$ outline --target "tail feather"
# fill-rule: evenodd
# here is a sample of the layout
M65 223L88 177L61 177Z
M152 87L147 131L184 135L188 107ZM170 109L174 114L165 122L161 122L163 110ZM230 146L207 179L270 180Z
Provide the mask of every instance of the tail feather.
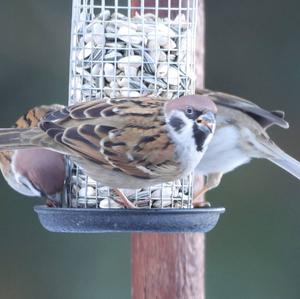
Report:
M269 143L264 143L264 146L267 147L268 151L267 153L268 155L267 159L288 172L300 180L300 162L290 156L278 147L278 146L271 142L267 142Z
M39 128L31 129L7 128L9 129L0 129L0 151L12 150L36 147L40 147L39 142L39 138L37 137L43 135L43 133Z

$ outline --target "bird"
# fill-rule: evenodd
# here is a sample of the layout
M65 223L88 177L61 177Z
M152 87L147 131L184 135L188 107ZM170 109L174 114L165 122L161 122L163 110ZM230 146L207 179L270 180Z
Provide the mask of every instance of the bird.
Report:
M65 160L64 155L52 151L36 148L38 149L22 149L0 152L0 169L8 185L21 194L30 197L45 197L47 200L47 205L53 207L61 206L61 196L64 186L66 174ZM32 108L19 118L15 123L13 127L15 128L24 129L37 127L38 124L46 114L63 108L64 106L56 104L49 106L45 105Z
M191 172L200 161L213 135L215 128L216 105L212 102L209 96L203 95L191 95L180 97L169 101L165 98L151 97L125 98L96 100L80 103L49 113L42 119L37 128L23 129L0 129L0 151L13 149L34 148L46 148L69 156L72 161L83 169L86 174L102 184L113 188L126 207L133 208L134 206L122 192L121 188L135 189L175 180Z
M215 133L202 159L195 169L195 180L204 175L206 178L206 182L202 188L198 191L193 200L194 206L203 206L200 199L206 192L219 186L223 175L246 163L250 162L254 158L262 158L267 159L285 170L300 180L300 163L286 153L275 144L267 133L267 129L274 125L287 129L289 125L285 119L285 113L282 111L269 111L264 109L248 100L232 95L221 92L213 91L205 89L196 91L197 94L209 96L213 100L217 107L218 111L216 119L217 124Z

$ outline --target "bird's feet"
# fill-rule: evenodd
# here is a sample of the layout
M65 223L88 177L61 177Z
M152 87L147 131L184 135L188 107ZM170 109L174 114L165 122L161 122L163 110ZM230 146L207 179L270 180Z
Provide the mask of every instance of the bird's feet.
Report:
M198 194L194 196L193 201L193 207L196 208L206 208L211 207L211 204L203 199L204 194L208 191L208 187L207 189L205 185L198 193Z
M46 204L47 207L52 208L57 208L58 207L55 201L51 200L52 199L47 199Z
M207 201L193 200L193 208L210 208L211 206L210 202Z
M125 208L137 208L134 203L132 203L120 189L113 189L114 193L119 197L119 201L121 205L122 204Z

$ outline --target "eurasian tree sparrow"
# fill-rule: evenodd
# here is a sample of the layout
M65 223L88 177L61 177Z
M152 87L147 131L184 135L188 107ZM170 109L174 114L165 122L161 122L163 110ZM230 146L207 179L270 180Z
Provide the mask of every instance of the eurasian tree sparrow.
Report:
M213 135L215 128L215 114L217 110L215 104L211 101L210 96L201 95L197 96L186 96L169 101L165 99L148 97L99 100L81 103L49 114L38 124L39 128L29 129L0 129L0 150L5 150L29 148L46 148L67 155L93 179L112 188L124 188L135 189L175 180L191 172L200 161ZM120 190L115 189L127 207L133 207L133 205Z
M223 175L248 162L253 158L264 158L269 160L285 170L300 180L300 163L280 149L270 138L266 131L271 125L277 125L283 128L289 128L288 124L284 119L284 112L280 111L268 111L249 101L229 94L207 90L197 91L198 94L209 96L217 106L218 110L216 119L217 123L216 131L210 144L205 154L195 170L196 178L199 174L206 176L206 183L203 188L199 191L194 200L195 206L199 201L199 199L205 192L218 186Z
M0 168L5 179L10 186L16 191L26 196L43 196L47 198L47 204L53 206L57 206L61 205L61 194L63 190L66 173L65 166L65 160L62 154L43 149L21 149L17 150L0 152ZM47 113L55 111L64 107L60 105L55 105L47 106L43 106L35 107L29 111L17 120L14 126L16 128L32 128L36 127L40 121Z

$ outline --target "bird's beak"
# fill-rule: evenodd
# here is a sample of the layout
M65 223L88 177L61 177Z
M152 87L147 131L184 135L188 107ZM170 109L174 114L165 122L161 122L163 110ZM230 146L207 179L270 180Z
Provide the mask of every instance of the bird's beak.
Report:
M197 123L203 125L207 127L211 133L214 131L215 125L216 122L214 113L209 111L210 112L206 112L208 113L203 114L196 119Z

